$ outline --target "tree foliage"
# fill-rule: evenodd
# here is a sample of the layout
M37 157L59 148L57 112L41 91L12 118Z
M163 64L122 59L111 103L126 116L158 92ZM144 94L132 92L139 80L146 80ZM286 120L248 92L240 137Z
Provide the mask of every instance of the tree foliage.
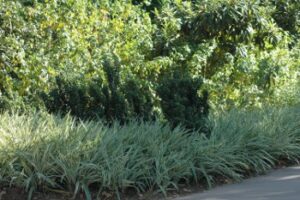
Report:
M293 103L297 100L294 95L298 83L300 66L299 17L300 3L296 0L144 0L122 0L118 1L104 0L87 1L83 0L0 0L0 105L10 107L19 102L15 107L22 107L23 104L53 110L59 108L76 113L80 116L103 108L108 119L113 118L118 114L121 119L131 116L145 116L163 112L165 97L158 94L163 85L177 84L170 78L174 72L184 74L191 80L202 79L204 84L191 86L200 93L204 90L209 92L211 107L215 109L226 109L232 106L258 106L263 103ZM63 95L66 90L70 90L70 101ZM75 92L79 99L75 100L72 92ZM172 83L166 83L162 80L170 80ZM63 84L59 80L67 80ZM72 78L72 83L66 83ZM108 107L106 102L111 102Z

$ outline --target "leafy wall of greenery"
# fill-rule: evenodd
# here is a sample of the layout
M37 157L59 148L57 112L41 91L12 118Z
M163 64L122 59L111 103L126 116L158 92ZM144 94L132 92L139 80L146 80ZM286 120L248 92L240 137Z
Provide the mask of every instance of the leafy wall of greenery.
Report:
M215 109L225 109L235 106L259 106L263 103L277 104L296 103L295 91L299 89L300 47L299 37L300 33L300 3L296 0L147 0L121 1L101 0L86 1L82 0L0 0L0 105L8 107L21 107L32 104L36 107L52 109L56 106L82 115L81 102L72 109L69 104L62 107L58 104L59 98L53 99L61 88L58 81L73 78L77 82L63 88L71 89L78 85L81 90L92 91L95 79L100 90L117 91L116 94L110 94L113 102L120 98L125 98L122 117L143 115L149 118L152 113L163 113L164 97L159 97L158 91L166 77L178 72L192 79L201 79L203 83L198 89L199 95L203 89L209 92L210 106ZM83 104L101 110L108 98L100 97L93 103ZM112 74L107 73L107 62L111 66ZM80 102L89 97L80 94ZM110 110L114 113L118 109L113 106ZM113 117L117 114L109 114Z

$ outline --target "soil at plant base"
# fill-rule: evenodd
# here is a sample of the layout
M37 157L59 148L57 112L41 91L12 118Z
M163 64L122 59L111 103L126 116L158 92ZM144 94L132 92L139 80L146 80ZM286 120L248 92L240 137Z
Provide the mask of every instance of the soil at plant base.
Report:
M0 187L0 200L26 200L29 194L25 192L24 189L18 188L8 188ZM128 200L156 200L165 199L164 195L160 193L154 192L148 192L141 194L137 194L133 191L128 191L121 194L121 199ZM64 192L58 193L50 192L40 193L42 192L37 192L33 194L32 200L74 200L74 199L71 193ZM168 199L172 199L181 196L187 195L192 193L204 191L205 187L201 185L194 185L192 186L187 186L179 188L179 190L169 191L168 194ZM117 199L114 192L102 192L100 200L112 200ZM86 199L83 193L76 196L75 200L84 200ZM93 193L93 199L96 199L97 193Z
M1 188L0 191L0 200L26 200L28 196L28 195L23 189L17 188ZM61 200L70 199L65 195L57 194L53 193L49 194L45 193L44 194L40 193L35 193L32 198L32 200Z

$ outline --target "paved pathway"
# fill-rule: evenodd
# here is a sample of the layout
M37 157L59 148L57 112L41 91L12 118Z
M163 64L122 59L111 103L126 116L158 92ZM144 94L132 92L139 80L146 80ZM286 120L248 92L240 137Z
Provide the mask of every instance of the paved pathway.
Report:
M273 171L264 176L249 179L244 181L240 183L222 186L216 188L205 192L201 193L194 194L189 196L176 198L175 200L300 200L300 166L298 167L291 167L283 169Z

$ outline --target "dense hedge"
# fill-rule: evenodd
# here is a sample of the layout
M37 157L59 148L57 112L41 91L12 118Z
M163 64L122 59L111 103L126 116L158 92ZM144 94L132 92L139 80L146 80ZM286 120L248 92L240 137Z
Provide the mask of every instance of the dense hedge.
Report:
M157 119L161 116L161 112L170 123L175 127L181 124L188 129L201 129L205 132L205 120L209 113L208 96L206 90L201 97L197 92L202 83L200 79L193 79L186 76L167 78L162 81L156 89L160 101L161 111L155 108L156 98L151 96L152 92L149 87L142 82L135 79L130 79L122 84L117 80L115 74L106 85L102 80L94 80L81 82L77 79L72 79L66 80L57 78L57 88L53 89L49 94L43 94L42 96L45 102L46 108L49 112L67 114L69 111L71 115L84 119L94 119L98 118L103 119L110 123L116 120L122 123L126 122L131 119L136 118L150 121Z
M128 117L143 117L148 120L156 116L167 118L174 121L177 117L186 115L177 111L178 106L186 104L184 99L177 99L185 89L191 87L193 99L189 109L201 110L198 104L202 101L200 95L204 90L208 91L211 108L224 109L234 106L259 106L262 102L276 104L297 102L295 95L299 77L300 54L299 29L299 4L297 0L236 0L196 1L192 0L138 1L123 0L119 1L101 0L88 1L80 0L49 1L39 0L0 0L0 109L35 107L52 111L70 112L78 117L92 117L100 115L110 120L114 118L124 120ZM187 86L171 79L174 73L184 74L191 84L196 80L202 80L203 84ZM163 93L162 84L169 88L173 83L177 85L179 93L167 97ZM175 106L177 115L170 119L167 102L172 102Z
M203 91L202 97L199 97L198 93L198 89L200 88L202 83L200 79L193 79L185 75L180 75L176 74L172 77L168 77L164 79L157 90L160 98L161 98L161 107L165 117L175 127L181 124L185 126L185 128L192 129L204 129L205 119L208 115L209 108L208 101L208 96L207 91Z

